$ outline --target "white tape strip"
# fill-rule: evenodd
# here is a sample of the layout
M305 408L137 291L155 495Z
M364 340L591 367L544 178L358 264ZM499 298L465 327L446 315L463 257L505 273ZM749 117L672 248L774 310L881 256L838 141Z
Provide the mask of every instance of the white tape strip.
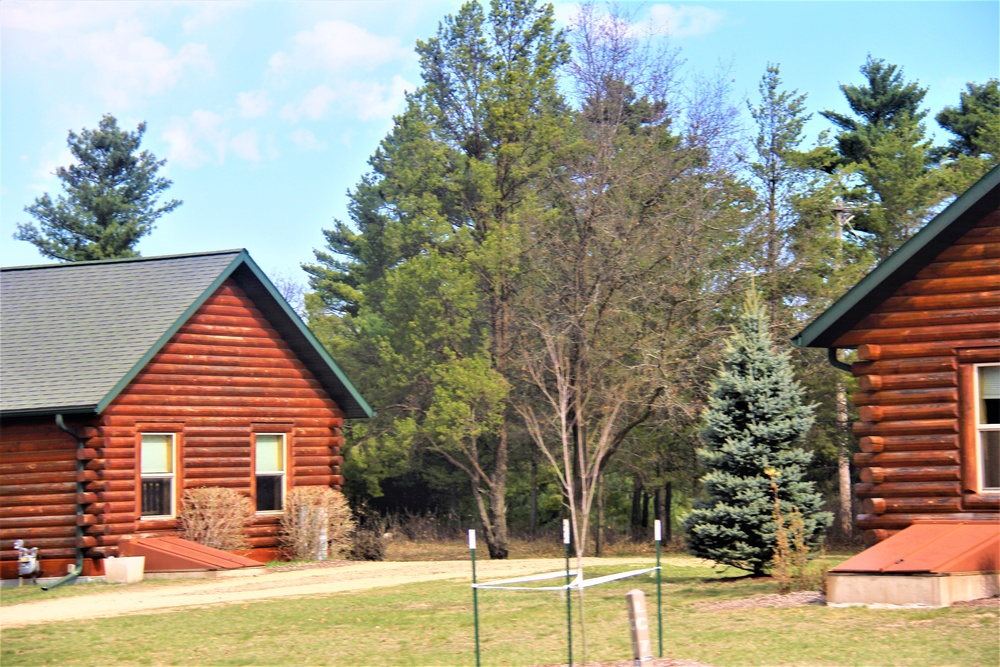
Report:
M564 571L532 575L528 576L483 582L480 585L500 586L505 584L522 583L552 579L566 576L566 571ZM569 575L577 575L577 570L570 570Z
M603 576L587 580L581 580L579 583L575 582L571 585L575 588L584 588L605 583L616 580L639 575L655 571L659 568L654 567L648 569L638 570Z

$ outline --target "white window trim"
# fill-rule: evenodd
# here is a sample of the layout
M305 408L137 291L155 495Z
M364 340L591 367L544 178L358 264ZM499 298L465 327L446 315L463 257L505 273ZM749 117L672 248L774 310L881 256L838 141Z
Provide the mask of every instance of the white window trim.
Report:
M282 477L280 510L256 510L254 514L262 516L283 514L287 503L289 476L290 452L288 434L283 432L268 432L262 431L253 433L253 440L254 456L253 465L254 485L254 496L253 501L256 509L257 497L257 476L261 474L265 475L269 474L275 475L280 473ZM257 466L257 439L261 436L275 436L280 438L284 469L279 471L258 471Z
M180 463L177 442L177 434L170 432L140 432L139 437L139 454L137 467L139 474L140 489L139 508L139 520L174 519L177 515L177 496L178 492L177 483L177 471ZM172 465L173 471L168 473L142 473L142 439L146 436L166 436L170 438ZM168 479L172 480L170 498L170 513L163 515L142 515L141 485L143 479Z
M974 418L977 465L977 481L980 493L987 494L1000 494L1000 487L986 487L985 483L986 469L983 453L983 447L981 435L983 431L1000 431L1000 424L982 424L979 369L986 367L1000 367L1000 363L987 363L985 364L975 364L973 368L974 385Z

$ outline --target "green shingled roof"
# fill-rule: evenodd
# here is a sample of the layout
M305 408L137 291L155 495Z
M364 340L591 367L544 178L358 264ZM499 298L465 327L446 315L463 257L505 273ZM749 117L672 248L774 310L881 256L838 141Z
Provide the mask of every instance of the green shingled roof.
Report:
M373 416L370 407L245 251L233 250L213 253L5 268L0 271L0 409L4 416L60 413L101 412L228 277L232 277L244 289L269 321L350 418Z
M993 169L953 202L802 331L791 340L794 344L803 347L831 347L837 339L852 328L960 237L971 229L984 217L1000 207L1000 166Z

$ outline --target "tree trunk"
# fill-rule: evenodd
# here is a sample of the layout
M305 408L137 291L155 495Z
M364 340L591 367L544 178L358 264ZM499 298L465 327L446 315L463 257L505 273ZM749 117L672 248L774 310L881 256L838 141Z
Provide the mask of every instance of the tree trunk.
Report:
M649 503L650 497L648 493L644 490L642 494L641 513L641 520L640 524L643 529L647 529L649 526Z
M602 527L604 518L603 513L603 503L602 474L598 474L596 482L596 498L597 512L594 535L595 545L595 557L601 557L602 553Z
M633 541L640 541L642 538L642 513L641 509L642 493L642 486L640 478L637 473L633 478L632 500L631 505L630 528L631 534Z
M664 543L669 543L672 538L672 481L667 481L664 487L664 510L661 514L662 530L663 530L662 537Z
M838 376L836 391L836 415L838 426L838 433L840 440L838 450L838 485L839 503L837 515L838 527L844 539L851 539L853 523L850 470L850 457L847 447L847 441L849 430L846 392L842 378Z
M530 463L530 504L529 529L533 538L537 532L538 495L537 478L537 470L538 466L535 451L532 452Z

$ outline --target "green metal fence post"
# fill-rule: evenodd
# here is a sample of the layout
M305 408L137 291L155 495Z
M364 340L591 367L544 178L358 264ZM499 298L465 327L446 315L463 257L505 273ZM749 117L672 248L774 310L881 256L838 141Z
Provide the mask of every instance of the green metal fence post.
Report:
M480 656L479 622L478 619L478 590L476 587L476 566L475 562L476 544L476 537L474 529L469 529L469 546L471 555L473 592L474 616L475 648L476 666L479 667L481 663Z
M663 658L663 643L662 612L661 587L661 543L662 537L660 520L656 520L654 526L654 537L656 544L656 570L657 592L658 641L659 657Z

